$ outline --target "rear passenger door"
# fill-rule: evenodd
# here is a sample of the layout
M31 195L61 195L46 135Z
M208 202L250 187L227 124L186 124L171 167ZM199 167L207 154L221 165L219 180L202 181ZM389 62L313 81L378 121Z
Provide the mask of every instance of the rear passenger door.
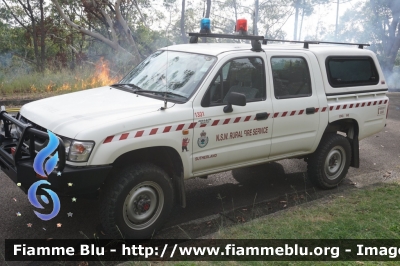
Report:
M251 162L267 160L270 150L272 118L271 120L272 106L270 97L267 93L266 78L266 59L264 53L247 52L240 55L227 55L224 60L220 60L210 75L208 80L203 86L202 90L193 102L195 129L194 127L192 140L193 154L193 169L194 175L199 175L245 165ZM246 106L232 106L234 111L225 113L224 108L227 104L227 97L231 91L246 95Z
M319 120L319 104L317 95L315 90L313 73L310 70L310 61L306 53L298 52L289 52L285 51L285 53L273 52L268 52L267 60L270 67L269 78L272 87L273 121L272 142L270 158L286 157L292 155L307 153L312 150L318 132Z

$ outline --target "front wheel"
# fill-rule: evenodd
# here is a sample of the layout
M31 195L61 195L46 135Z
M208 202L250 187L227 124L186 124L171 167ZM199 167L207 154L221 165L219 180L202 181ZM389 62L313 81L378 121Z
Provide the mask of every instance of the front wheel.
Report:
M101 196L100 203L100 213L102 225L108 236L115 238L122 238L141 239L150 238L163 224L173 206L173 187L169 176L160 168L151 164L137 164L125 168L115 175L110 180L109 184L106 184L105 189Z
M343 136L335 134L327 134L322 139L316 151L308 158L308 177L313 184L324 189L328 189L336 187L345 177L348 171L351 159L351 149L350 142Z

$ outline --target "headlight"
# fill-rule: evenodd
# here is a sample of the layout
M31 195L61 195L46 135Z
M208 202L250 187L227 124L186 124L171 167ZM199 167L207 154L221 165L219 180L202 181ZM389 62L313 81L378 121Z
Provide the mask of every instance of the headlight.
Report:
M75 162L84 162L88 161L89 157L94 146L94 142L84 141L80 141L72 140L64 138L63 140L65 147L66 156L67 160Z

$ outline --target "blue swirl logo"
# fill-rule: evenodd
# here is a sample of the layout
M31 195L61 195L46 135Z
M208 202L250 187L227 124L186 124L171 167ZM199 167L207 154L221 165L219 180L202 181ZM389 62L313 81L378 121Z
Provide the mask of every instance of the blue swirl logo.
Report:
M57 216L60 210L60 202L59 198L55 192L49 189L43 188L41 189L45 191L50 195L50 196L54 204L53 209L53 211L49 214L42 214L36 211L33 212L42 220L47 221ZM44 208L38 201L36 197L36 193L39 186L43 184L49 185L51 184L47 181L43 180L40 180L32 184L28 191L28 198L30 202L33 206L37 208L42 209ZM49 199L44 195L42 195L41 198L42 199L44 203L48 204L49 203Z
M48 176L55 168L57 164L58 160L58 152L55 152L46 162L46 160L58 147L59 143L58 139L52 132L48 131L49 138L49 142L47 146L40 151L36 156L34 160L33 167L36 173L42 176ZM33 212L42 220L47 221L55 217L59 213L60 209L60 202L59 198L55 192L49 189L43 188L41 189L48 193L51 198L53 202L53 211L49 214L42 214L36 211ZM31 185L28 191L28 198L31 204L35 207L41 209L45 208L39 203L36 196L37 192L39 186L44 184L47 185L52 185L47 181L43 180L39 180ZM41 194L41 199L45 204L49 204L49 200L47 196Z
M57 148L59 144L59 140L58 139L52 132L48 131L49 138L49 142L47 146L40 151L36 156L34 162L33 167L36 173L42 176L48 176L48 173L51 173L55 168L57 164L58 160L58 152L57 152L50 158L49 158L45 164L45 167L43 168L44 163L47 157L53 153Z

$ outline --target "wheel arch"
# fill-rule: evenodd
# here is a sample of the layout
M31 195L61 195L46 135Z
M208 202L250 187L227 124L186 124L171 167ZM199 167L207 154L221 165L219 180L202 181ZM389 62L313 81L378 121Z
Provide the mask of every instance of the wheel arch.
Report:
M324 134L341 132L345 134L350 143L352 149L351 156L351 161L350 166L357 168L359 168L359 125L356 119L347 118L349 119L343 119L334 121L328 124L325 130Z
M166 146L157 146L155 147L151 147L139 149L127 152L121 155L112 163L113 167L113 171L116 171L127 165L134 163L145 163L143 162L151 163L163 169L168 175L171 179L173 184L174 190L175 195L177 196L178 202L182 207L186 207L186 198L184 182L183 164L180 156L178 152L173 148ZM112 178L113 174L110 174L107 179Z

